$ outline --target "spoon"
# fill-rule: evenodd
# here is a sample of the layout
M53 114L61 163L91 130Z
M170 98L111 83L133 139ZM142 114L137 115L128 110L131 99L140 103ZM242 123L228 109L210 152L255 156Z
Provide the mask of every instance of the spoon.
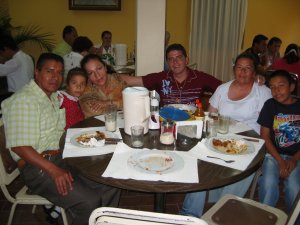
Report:
M232 163L236 161L234 160L225 160L221 158L210 156L205 156L208 158L212 158L222 160L226 163Z

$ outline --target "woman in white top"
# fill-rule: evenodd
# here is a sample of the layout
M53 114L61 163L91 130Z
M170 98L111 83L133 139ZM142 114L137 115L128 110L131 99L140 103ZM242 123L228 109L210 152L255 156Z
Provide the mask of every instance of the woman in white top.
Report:
M251 57L251 55L242 54L237 57L236 62L234 68L234 73L235 79L219 86L209 101L210 104L209 109L210 112L218 112L222 115L228 116L238 121L245 123L259 134L260 132L260 127L257 121L260 111L265 101L271 98L271 94L270 89L263 85L258 85L255 81L255 66L252 62L252 60L247 56Z
M259 134L260 132L260 127L257 121L260 111L265 101L272 97L270 89L263 85L258 85L255 81L257 63L252 54L243 53L236 58L235 64L233 70L235 79L219 86L209 101L210 104L209 109L210 112L218 112L222 115L228 116L235 120L245 123ZM216 202L220 198L226 194L232 194L243 197L247 191L252 181L254 174L252 174L244 179L232 184L219 188L211 190L209 194L209 202ZM181 214L188 215L192 215L196 217L201 217L205 203L206 191L201 192L195 192L187 194L185 198L181 212Z

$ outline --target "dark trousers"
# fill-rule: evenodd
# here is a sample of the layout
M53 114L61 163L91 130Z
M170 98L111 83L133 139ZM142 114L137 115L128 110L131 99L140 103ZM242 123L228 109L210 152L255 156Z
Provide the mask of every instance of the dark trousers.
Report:
M101 184L95 182L78 175L73 175L74 180L73 185L73 189L65 196L60 195L57 190L55 183L49 175L41 171L35 167L28 164L23 168L21 170L21 176L25 183L33 194L37 194L44 197L50 201L55 205L62 207L72 216L72 225L81 225L88 224L89 217L92 211L97 208L103 206L117 207L118 205L120 194L120 189L115 188ZM51 156L50 162L51 161L58 166L66 170L70 170L62 159L61 155Z

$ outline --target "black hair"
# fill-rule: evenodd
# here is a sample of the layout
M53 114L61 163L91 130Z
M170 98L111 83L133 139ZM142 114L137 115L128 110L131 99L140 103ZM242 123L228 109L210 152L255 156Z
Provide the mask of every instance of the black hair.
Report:
M93 45L92 41L87 37L83 36L81 36L77 37L74 41L73 46L72 44L72 49L73 51L81 53L81 52L85 51L89 51L89 50Z
M59 62L63 65L64 65L64 61L62 57L56 54L52 53L42 53L39 57L37 61L36 68L39 70L41 70L44 65L46 61L53 60L57 62Z
M286 79L288 82L290 86L293 82L294 84L294 80L288 71L284 70L277 70L273 72L272 72L269 77L269 83L271 79L275 77L282 77Z
M106 67L106 63L102 60L100 56L96 54L89 54L87 55L82 59L80 65L81 63L81 69L82 67L85 71L84 65L85 67L85 64L89 62L91 60L98 60L100 62Z
M254 46L254 44L258 44L262 41L268 40L268 39L265 35L259 34L255 36L252 43L252 46Z
M7 48L8 48L15 51L16 50L18 50L18 47L15 41L12 36L3 34L3 35L0 36L0 50L4 51L6 47Z
M65 38L67 34L71 34L72 32L76 31L76 28L70 25L68 25L64 27L62 35L64 40L64 38Z
M107 34L111 35L112 37L112 33L110 31L106 30L107 31L103 31L101 35L101 39L102 38Z
M178 50L176 51L181 51L184 56L187 57L187 54L185 48L180 44L175 43L170 45L169 45L166 50L166 58L167 60L168 53L171 51Z
M76 68L72 68L71 71L70 69L67 75L66 82L67 85L69 85L70 80L75 76L79 75L85 78L87 84L88 76L85 70L81 68L77 67L74 67Z
M289 44L286 49L284 54L284 58L287 62L288 64L292 64L298 62L300 60L298 55L299 53L299 46L296 44Z
M254 70L254 71L258 71L257 70L258 63L254 55L250 53L241 53L241 54L237 56L235 60L234 67L234 69L239 59L244 58L249 59L253 62Z
M282 41L280 38L276 37L272 37L269 41L267 46L269 47L273 45L275 43L280 43L281 45Z

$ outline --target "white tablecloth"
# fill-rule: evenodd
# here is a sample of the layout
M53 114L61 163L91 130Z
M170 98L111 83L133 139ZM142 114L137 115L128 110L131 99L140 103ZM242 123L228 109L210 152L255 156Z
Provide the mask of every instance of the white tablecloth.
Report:
M257 154L259 150L260 150L264 143L264 139L256 139L260 141L258 142L251 142L254 146L255 152L253 153L241 155L230 155L219 153L208 148L205 143L206 143L206 139L204 139L195 146L188 152L190 155L195 157L201 160L228 167L239 170L244 171L252 161ZM222 160L219 159L207 158L207 156L211 156L220 158L226 160L235 160L235 162L231 163L227 163ZM229 136L233 136L241 138L245 137L245 136L240 135L229 134L225 135L222 135L222 137ZM256 138L251 138L254 139Z
M67 130L67 132L64 149L63 154L63 158L73 157L88 156L101 155L111 153L115 151L116 145L105 145L101 147L95 147L91 148L85 147L80 147L73 145L70 141L73 136L82 132L94 131L95 130L101 131L105 131L105 127L92 127L88 128L71 128ZM115 138L122 138L120 133L118 129L117 131L113 133Z
M130 147L123 143L118 143L118 144L111 160L106 170L102 175L104 177L111 177L119 179L132 179L139 180L160 181L164 181L186 183L197 183L199 182L198 178L198 174L197 159L189 155L185 152L171 151L177 154L183 159L184 163L183 168L169 173L155 174L151 174L142 172L138 170L131 168L127 163L129 157L137 152L142 151L141 149L134 149ZM146 149L142 150L147 150L151 151L152 150Z

